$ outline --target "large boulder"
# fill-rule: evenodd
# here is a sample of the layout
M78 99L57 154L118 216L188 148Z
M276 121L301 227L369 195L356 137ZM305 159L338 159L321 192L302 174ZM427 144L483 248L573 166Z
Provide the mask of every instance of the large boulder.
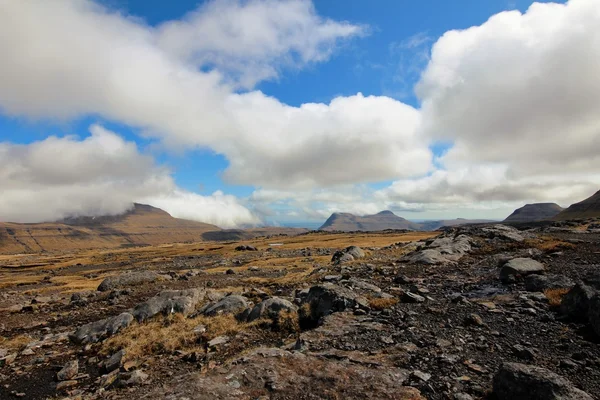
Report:
M482 228L482 232L490 239L499 239L503 241L507 241L522 242L525 240L524 236L515 228L504 225L498 224L493 226L489 227Z
M546 270L543 264L530 258L514 258L505 263L500 272L500 278L502 282L507 283L514 282L518 278L533 274L541 274Z
M504 363L495 376L493 382L493 390L495 395L498 400L594 400L591 396L579 389L575 387L566 379L544 368L516 363Z
M463 234L456 236L450 233L448 236L441 236L430 242L423 248L410 253L403 258L402 261L417 264L424 264L431 265L448 263L457 261L467 253L471 251L471 245L472 239L468 236Z
M236 314L242 311L248 307L248 301L245 297L238 295L230 295L216 302L209 303L200 309L199 312L207 316L213 316L225 314Z
M126 312L116 316L89 323L80 327L72 334L68 337L76 344L93 343L100 341L116 333L120 330L129 326L134 319L133 315L127 312Z
M336 251L333 255L331 262L335 264L340 264L348 262L365 257L365 253L360 247L356 246L350 246L344 249Z
M560 311L562 314L575 321L584 321L588 320L588 311L590 307L591 299L598 293L591 287L579 282L566 294L563 297L561 302Z
M360 308L367 309L369 308L368 302L365 298L358 295L348 289L332 284L324 284L311 287L307 295L302 301L302 303L308 305L310 311L310 315L302 315L303 318L310 318L317 320L334 312L339 312L348 309Z
M250 322L262 318L269 318L275 320L277 319L281 311L296 312L297 308L294 304L287 300L277 297L273 297L263 301L255 306L250 313L247 320Z
M148 319L160 313L165 314L180 313L186 316L190 314L194 311L196 306L205 296L205 292L198 289L191 289L189 290L167 290L163 291L156 296L136 306L132 312L133 316L140 322Z
M144 283L148 283L156 281L160 278L160 275L154 272L150 271L142 271L138 272L134 272L123 274L118 276L114 276L108 277L101 282L97 289L99 291L107 291L119 288L130 286L139 285Z
M562 275L543 275L533 274L525 277L525 286L527 291L534 292L542 292L548 289L569 288L573 287L575 284L571 279Z

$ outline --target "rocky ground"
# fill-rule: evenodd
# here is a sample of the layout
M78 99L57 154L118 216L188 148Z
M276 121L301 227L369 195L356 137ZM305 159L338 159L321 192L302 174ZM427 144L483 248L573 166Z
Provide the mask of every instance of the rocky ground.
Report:
M462 227L414 238L397 232L350 236L312 233L295 240L283 238L230 244L179 254L175 247L165 257L139 261L142 253L128 252L94 258L98 262L72 262L56 270L46 265L30 273L25 280L4 281L0 294L0 398L180 399L599 399L600 391L600 232L588 220L516 229L501 225ZM93 283L91 290L77 291L82 281L60 278L67 273Z

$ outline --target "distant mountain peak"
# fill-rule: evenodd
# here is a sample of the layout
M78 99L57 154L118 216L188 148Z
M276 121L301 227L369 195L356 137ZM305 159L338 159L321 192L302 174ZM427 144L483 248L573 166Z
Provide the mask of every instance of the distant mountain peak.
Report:
M389 210L385 210L373 215L358 216L348 213L333 213L319 229L333 231L379 231L389 229L399 229L420 230L419 224L414 223L396 215Z
M528 222L539 221L553 218L564 209L557 204L553 203L535 203L531 204L527 204L522 207L517 209L505 219L505 222Z
M561 220L580 219L593 218L600 217L600 190L588 198L572 205L554 217L555 220Z

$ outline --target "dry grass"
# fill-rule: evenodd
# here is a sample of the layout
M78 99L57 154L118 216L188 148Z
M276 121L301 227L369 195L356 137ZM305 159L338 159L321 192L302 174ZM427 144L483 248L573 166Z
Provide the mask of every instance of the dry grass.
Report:
M542 237L539 239L528 239L525 243L531 247L536 248L545 252L550 252L563 250L568 249L572 249L576 247L574 244L560 240L550 237Z
M0 337L0 347L15 351L22 351L26 346L29 343L33 340L31 337L24 335L20 335L10 339L4 337Z
M124 348L127 360L139 360L154 354L169 354L179 350L203 349L202 344L218 336L225 335L233 335L243 330L253 328L264 321L256 321L252 323L240 323L231 315L208 317L201 316L196 318L188 319L179 314L175 314L170 316L140 324L135 323L118 335L111 337L103 344L102 353L107 355ZM199 325L205 325L206 331L202 333L197 333L192 330Z
M300 333L300 327L299 316L297 312L285 310L282 310L279 315L275 324L278 330L282 332L291 333Z
M398 299L394 298L371 298L373 299L369 299L369 304L372 309L379 311L389 308L393 306L398 303Z
M544 295L548 298L550 306L555 307L557 307L561 305L562 299L563 296L571 290L567 288L557 288L555 289L548 289L544 290Z

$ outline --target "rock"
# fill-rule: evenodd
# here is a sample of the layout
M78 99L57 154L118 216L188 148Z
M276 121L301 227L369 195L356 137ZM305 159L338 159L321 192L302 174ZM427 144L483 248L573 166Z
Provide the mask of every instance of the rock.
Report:
M76 380L65 380L67 381L62 381L56 384L56 391L63 391L78 384L78 381Z
M425 301L425 298L417 294L409 292L405 292L401 297L402 302L407 303L421 303Z
M535 355L534 351L521 345L517 344L512 347L513 353L518 357L524 360L530 361L534 361Z
M466 325L470 325L481 326L485 325L485 324L482 318L477 314L472 313L467 316L464 321Z
M481 228L484 233L490 238L498 238L502 240L505 240L517 242L523 242L525 239L521 233L515 228L509 226L497 224L492 227Z
M358 259L363 258L365 255L364 251L360 247L356 246L350 246L345 249L337 251L332 256L331 262L335 264L340 264L352 261Z
M132 314L126 312L117 316L97 321L84 325L77 329L74 334L69 335L69 337L73 342L78 344L93 343L97 342L116 333L120 330L130 325L134 318Z
M259 267L255 266L250 266L249 268L248 266L248 271L255 272L259 271L260 270Z
M368 301L364 298L345 288L331 284L324 284L311 287L307 295L301 302L310 306L310 315L302 315L303 318L309 317L314 320L318 320L322 317L330 314L334 312L338 312L357 307L365 309L368 309Z
M280 312L284 310L291 312L295 312L299 309L289 301L278 297L273 297L263 301L255 306L250 313L246 321L250 322L262 318L269 318L275 320L277 320Z
M153 282L158 280L160 277L157 273L150 271L142 271L140 272L134 272L123 274L122 275L109 277L103 280L96 290L101 291L107 291L127 286L140 285L140 284Z
M513 282L516 278L534 274L540 274L544 272L545 268L543 264L530 258L515 258L505 263L500 272L500 280L505 283Z
M118 369L121 367L125 353L125 350L120 350L114 354L107 360L103 363L104 370L108 373Z
M219 336L213 339L208 342L208 347L211 348L215 347L228 343L230 339L228 336Z
M236 295L230 295L218 301L213 303L209 303L203 307L199 311L200 313L208 316L212 316L224 314L235 314L247 308L248 306L248 302L246 298L242 296Z
M235 270L231 269L227 269L225 273L228 275L234 275L236 274Z
M473 400L473 397L468 394L464 393L457 393L455 394L454 395L454 400Z
M542 275L534 274L526 277L525 280L525 286L527 291L534 292L542 292L547 289L566 288L572 288L575 284L570 278L560 275Z
M493 379L493 390L495 395L498 400L594 400L591 396L581 390L576 388L566 379L544 368L516 363L504 363Z
M596 335L600 337L600 294L596 294L591 300L589 304L588 319L591 327L596 334Z
M471 245L472 239L466 235L459 235L455 237L453 234L445 234L437 238L430 243L423 249L417 250L408 254L402 258L402 261L417 264L425 264L430 265L441 264L458 261L465 254L471 251Z
M421 371L417 370L416 370L411 373L411 377L415 378L421 381L426 382L431 379L431 374L425 373Z
M259 250L255 247L250 245L240 245L235 248L236 251L257 251Z
M575 321L588 321L588 312L590 303L592 298L597 293L594 289L582 283L577 283L568 293L563 296L560 308L560 312L564 315Z
M192 313L199 302L204 299L206 293L198 289L192 289L188 290L167 290L160 293L147 301L136 306L132 312L132 314L139 323L161 313L166 315L174 313L180 313L186 316Z
M367 291L369 291L375 293L380 293L383 291L379 287L373 284L363 280L354 278L352 278L347 281L347 284L352 286L352 287Z
M78 374L79 366L78 360L73 360L64 365L62 369L57 373L56 377L58 381L66 381L70 380L76 376Z
M124 380L124 385L127 386L135 386L140 385L147 381L148 377L148 375L142 371L140 370L137 370L133 371L129 374L128 379Z

